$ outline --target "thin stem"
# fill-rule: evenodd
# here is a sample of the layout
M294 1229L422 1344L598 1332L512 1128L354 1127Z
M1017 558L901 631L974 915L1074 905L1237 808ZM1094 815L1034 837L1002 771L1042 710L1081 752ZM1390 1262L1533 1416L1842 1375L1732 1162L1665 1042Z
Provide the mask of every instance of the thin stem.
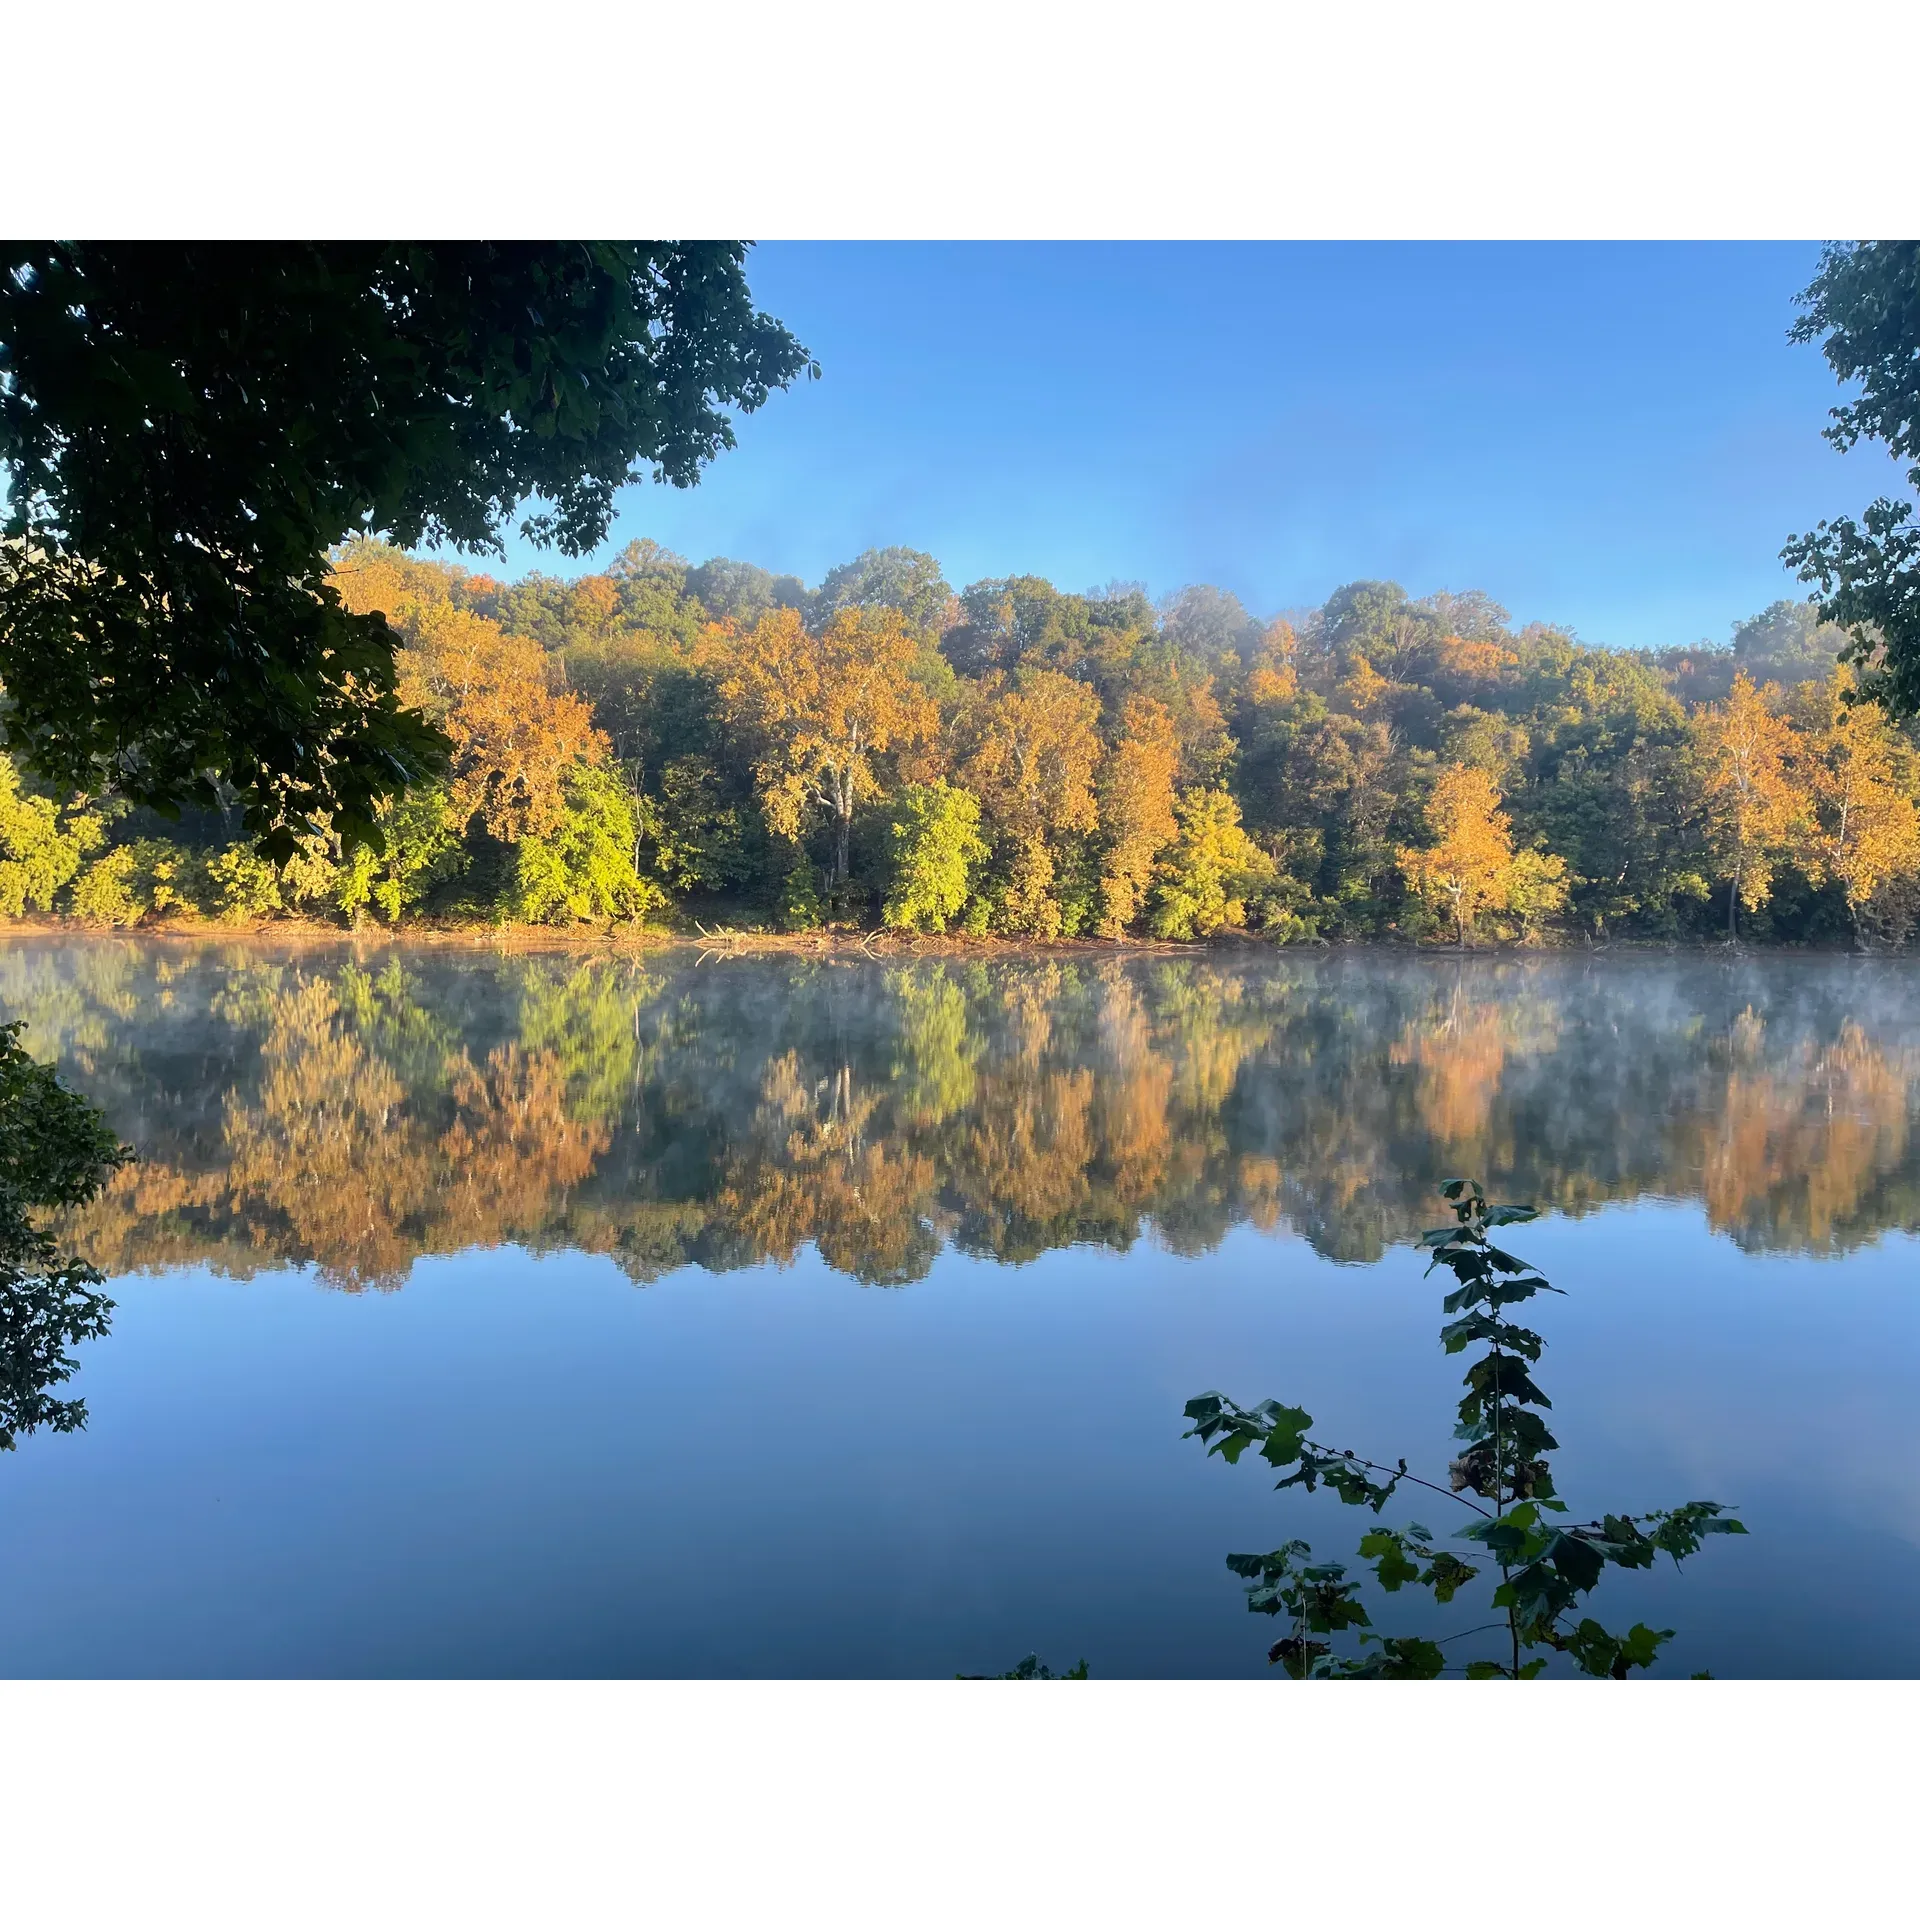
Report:
M1467 1507L1481 1517L1491 1517L1485 1507L1459 1494L1397 1466L1392 1468L1365 1458L1311 1442L1302 1442L1303 1453L1310 1450L1327 1459L1336 1460L1350 1459L1360 1467L1393 1475L1396 1480L1406 1480L1434 1491Z

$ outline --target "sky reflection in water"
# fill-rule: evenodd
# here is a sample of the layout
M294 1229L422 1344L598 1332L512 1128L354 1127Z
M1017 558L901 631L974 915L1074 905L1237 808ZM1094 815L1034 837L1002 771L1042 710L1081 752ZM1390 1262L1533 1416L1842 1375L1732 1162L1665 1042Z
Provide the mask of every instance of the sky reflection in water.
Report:
M1259 1674L1269 1623L1246 1614L1222 1557L1300 1534L1339 1551L1358 1523L1178 1441L1181 1401L1203 1388L1304 1402L1337 1444L1442 1462L1459 1366L1438 1349L1438 1287L1406 1244L1439 1219L1433 1183L1460 1171L1557 1213L1511 1238L1570 1293L1540 1307L1563 1488L1577 1508L1728 1499L1754 1529L1674 1571L1610 1577L1597 1612L1681 1629L1659 1672L1920 1674L1920 1634L1905 1598L1920 1567L1920 1422L1913 1267L1920 972L1845 958L1268 956L1240 960L803 962L175 942L35 939L0 946L0 1002L141 1153L73 1234L118 1279L115 1335L85 1356L86 1433L32 1438L0 1465L0 1529L14 1574L0 1598L0 1670L16 1673L934 1674L1088 1656L1096 1674Z

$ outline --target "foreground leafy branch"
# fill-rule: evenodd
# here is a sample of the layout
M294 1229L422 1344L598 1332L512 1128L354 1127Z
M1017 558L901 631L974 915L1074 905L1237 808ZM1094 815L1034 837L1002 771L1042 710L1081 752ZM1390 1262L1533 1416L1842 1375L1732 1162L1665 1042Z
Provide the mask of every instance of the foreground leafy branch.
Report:
M1251 1447L1270 1465L1289 1469L1276 1487L1329 1488L1346 1504L1369 1507L1377 1517L1404 1481L1423 1488L1472 1513L1456 1533L1461 1552L1440 1546L1426 1525L1375 1526L1357 1548L1385 1593L1419 1584L1443 1605L1483 1573L1493 1577L1491 1603L1506 1631L1506 1657L1450 1663L1445 1647L1485 1628L1434 1639L1378 1635L1344 1563L1315 1560L1309 1543L1296 1539L1267 1554L1229 1554L1227 1568L1247 1581L1248 1609L1286 1618L1292 1629L1269 1648L1269 1659L1294 1678L1427 1679L1458 1670L1470 1678L1535 1679L1548 1665L1545 1649L1565 1653L1584 1674L1621 1679L1652 1664L1672 1633L1639 1623L1617 1636L1590 1616L1573 1619L1608 1567L1648 1569L1662 1553L1677 1563L1699 1550L1707 1534L1747 1532L1718 1502L1694 1501L1673 1509L1570 1523L1546 1458L1558 1445L1540 1414L1552 1406L1531 1375L1545 1344L1539 1333L1505 1318L1507 1309L1552 1288L1534 1266L1490 1242L1489 1230L1534 1219L1531 1206L1489 1205L1477 1181L1455 1179L1438 1189L1455 1214L1455 1224L1423 1235L1432 1267L1445 1267L1459 1284L1443 1300L1442 1344L1451 1355L1481 1349L1467 1371L1445 1483L1413 1474L1402 1457L1390 1467L1306 1438L1313 1421L1305 1410L1268 1400L1248 1409L1215 1392L1188 1401L1189 1433L1232 1464ZM1356 1633L1354 1650L1340 1650L1334 1636Z
M104 1276L89 1261L60 1251L51 1233L34 1221L34 1212L82 1205L96 1194L106 1172L129 1157L92 1105L60 1084L52 1068L35 1062L19 1045L20 1022L0 1025L0 1450L13 1450L17 1436L43 1427L64 1433L85 1425L85 1403L48 1393L78 1370L71 1346L106 1333L113 1303L103 1294Z

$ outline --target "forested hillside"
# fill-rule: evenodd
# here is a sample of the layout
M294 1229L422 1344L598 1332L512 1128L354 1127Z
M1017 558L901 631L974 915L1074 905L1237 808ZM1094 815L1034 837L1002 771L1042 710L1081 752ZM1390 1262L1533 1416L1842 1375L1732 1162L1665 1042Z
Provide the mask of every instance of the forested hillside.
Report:
M305 915L330 919L874 928L1035 938L1197 938L1234 928L1277 940L1391 937L1473 942L1622 937L1902 942L1920 910L1920 764L1911 738L1871 706L1849 706L1840 632L1784 600L1739 627L1728 644L1606 651L1543 625L1518 629L1484 593L1411 598L1391 583L1356 582L1308 613L1262 625L1228 593L1196 585L1156 605L1129 584L1073 595L1033 577L981 581L955 594L930 556L902 549L867 552L816 587L723 558L696 567L644 540L596 576L511 583L362 542L338 553L332 578L349 610L382 612L404 638L399 688L453 743L448 777L386 806L382 853L313 840L282 870L251 849L233 807L164 818L115 797L41 792L0 762L0 914L54 913L101 925Z

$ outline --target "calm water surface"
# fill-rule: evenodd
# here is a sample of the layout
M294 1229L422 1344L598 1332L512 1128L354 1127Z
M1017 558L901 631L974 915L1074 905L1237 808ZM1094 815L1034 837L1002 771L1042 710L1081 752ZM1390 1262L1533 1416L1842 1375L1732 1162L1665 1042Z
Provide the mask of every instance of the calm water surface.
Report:
M1269 1621L1246 1613L1223 1556L1301 1535L1349 1553L1359 1525L1327 1496L1277 1495L1252 1460L1230 1469L1180 1438L1182 1401L1203 1389L1305 1403L1332 1443L1443 1467L1461 1363L1438 1348L1439 1292L1410 1243L1440 1218L1432 1185L1459 1172L1551 1212L1508 1238L1568 1293L1538 1302L1562 1489L1576 1510L1727 1500L1753 1529L1675 1570L1608 1576L1594 1613L1678 1628L1659 1673L1920 1676L1920 1284L1920 967L1839 957L1446 959L1365 954L1077 961L642 960L441 949L32 938L0 945L0 1011L102 1107L140 1155L70 1233L116 1280L114 1334L85 1351L86 1431L29 1437L0 1461L0 1671L76 1675L938 1675L1086 1656L1096 1676L1264 1674ZM1485 1617L1475 1588L1440 1617L1423 1596L1375 1608L1391 1631L1456 1631Z

